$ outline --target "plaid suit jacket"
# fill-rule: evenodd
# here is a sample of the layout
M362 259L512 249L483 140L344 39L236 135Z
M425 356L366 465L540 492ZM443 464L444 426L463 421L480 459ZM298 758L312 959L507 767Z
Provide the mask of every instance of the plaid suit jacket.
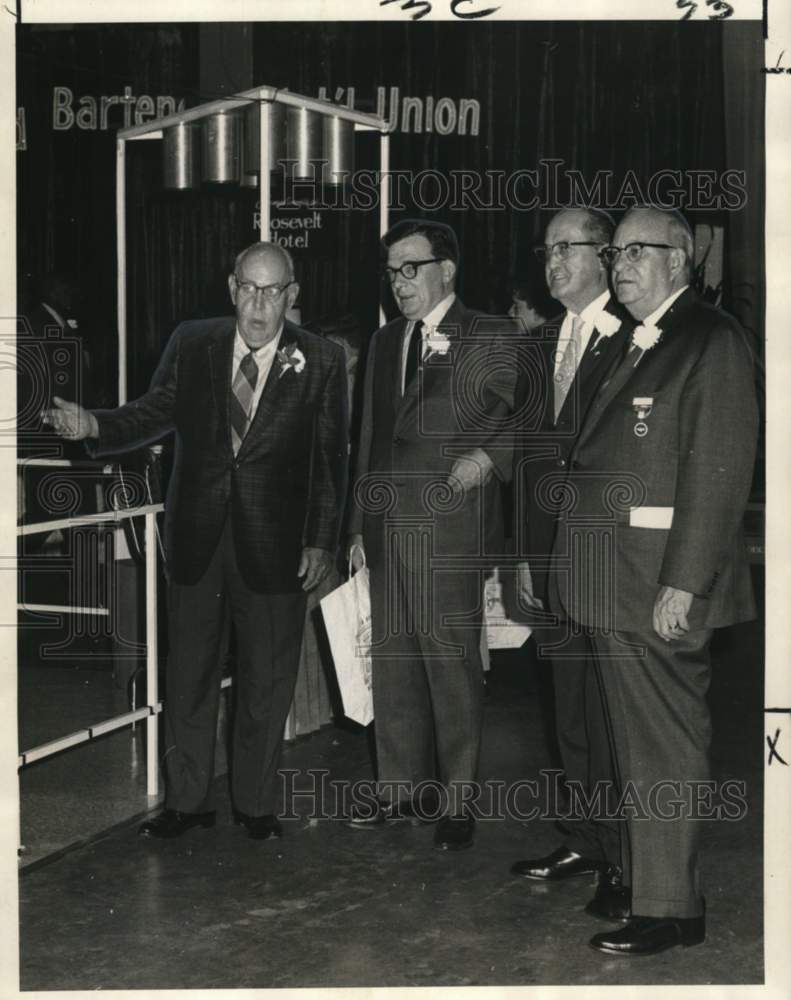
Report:
M173 332L146 395L115 410L95 411L101 436L93 451L96 455L138 448L173 431L176 436L174 467L166 503L166 548L170 576L176 583L195 583L205 571L230 514L239 567L246 584L257 592L285 592L299 589L298 566L303 546L336 549L347 480L348 449L346 379L343 352L339 347L286 321L280 346L296 345L306 359L304 370L284 369L275 358L252 422L237 455L232 454L230 412L234 317L184 322Z

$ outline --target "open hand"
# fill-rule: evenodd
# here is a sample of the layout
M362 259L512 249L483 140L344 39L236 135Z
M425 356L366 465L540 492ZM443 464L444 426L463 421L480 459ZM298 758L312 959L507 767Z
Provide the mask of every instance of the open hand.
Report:
M93 414L76 403L63 400L54 395L52 408L42 412L42 418L45 423L52 427L59 436L69 440L81 440L91 437L99 437L98 424Z

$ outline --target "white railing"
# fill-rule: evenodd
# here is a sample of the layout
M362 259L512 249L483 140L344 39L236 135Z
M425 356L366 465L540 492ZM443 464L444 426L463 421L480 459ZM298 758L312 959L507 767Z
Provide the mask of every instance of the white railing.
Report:
M163 708L158 696L157 589L157 563L156 514L163 510L163 504L149 504L126 510L117 510L22 525L17 528L17 535L21 537L63 529L119 523L130 518L141 516L145 517L145 594L146 602L145 625L147 706L101 721L90 727L30 749L20 754L17 764L20 768L79 744L144 719L146 723L147 795L154 797L159 793L158 759L158 715ZM47 611L78 614L109 615L109 609L100 607L85 607L74 605L48 605L19 603L18 608L25 611Z

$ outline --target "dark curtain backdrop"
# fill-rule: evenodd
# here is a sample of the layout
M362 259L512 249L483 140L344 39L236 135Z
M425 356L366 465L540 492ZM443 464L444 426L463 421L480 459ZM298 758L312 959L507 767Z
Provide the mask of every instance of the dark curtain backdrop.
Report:
M556 158L592 182L597 169L612 171L614 192L630 170L642 185L658 169L722 171L728 165L747 170L748 204L741 212L691 212L692 220L725 225L726 261L751 276L731 275L725 284L726 304L746 279L759 300L762 277L760 234L755 221L763 203L762 144L748 140L750 123L762 120L760 24L727 24L727 66L723 56L723 26L706 23L397 23L257 24L252 34L254 81L312 95L355 87L357 108L375 111L376 88L398 86L402 96L480 100L480 135L392 134L392 169L502 171L537 168L539 159ZM129 83L135 92L186 97L188 107L215 96L197 92L200 62L198 25L81 27L65 30L20 28L19 103L25 105L29 150L19 154L19 273L74 266L97 331L110 342L115 340L114 132L52 131L52 86L68 85L77 93L114 94ZM162 191L159 143L129 143L128 238L129 254L130 390L141 391L174 324L180 319L228 311L225 277L236 250L254 240L255 192L235 188L171 194ZM325 227L310 254L298 255L303 320L316 321L352 312L365 334L376 326L379 291L377 245L378 216L376 212L326 213ZM455 226L462 246L460 293L469 305L495 310L507 307L509 276L530 266L530 247L540 238L548 213L538 210L464 211L448 206L433 214ZM366 134L357 139L357 167L376 165L376 141ZM739 86L730 67L736 58L749 86ZM754 311L745 317L758 330Z

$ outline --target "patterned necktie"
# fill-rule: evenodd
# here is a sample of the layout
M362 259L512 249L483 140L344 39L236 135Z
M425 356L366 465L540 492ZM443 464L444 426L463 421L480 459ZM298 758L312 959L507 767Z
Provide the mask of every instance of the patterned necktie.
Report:
M557 421L566 399L577 370L581 355L582 333L584 322L580 316L573 316L571 335L560 363L554 377L554 407L555 423Z
M404 387L404 393L416 375L421 357L422 351L422 339L423 321L418 319L413 328L407 354L405 370Z
M233 451L237 454L250 423L252 401L258 377L258 370L253 351L251 350L242 359L232 386L231 407L231 423Z

